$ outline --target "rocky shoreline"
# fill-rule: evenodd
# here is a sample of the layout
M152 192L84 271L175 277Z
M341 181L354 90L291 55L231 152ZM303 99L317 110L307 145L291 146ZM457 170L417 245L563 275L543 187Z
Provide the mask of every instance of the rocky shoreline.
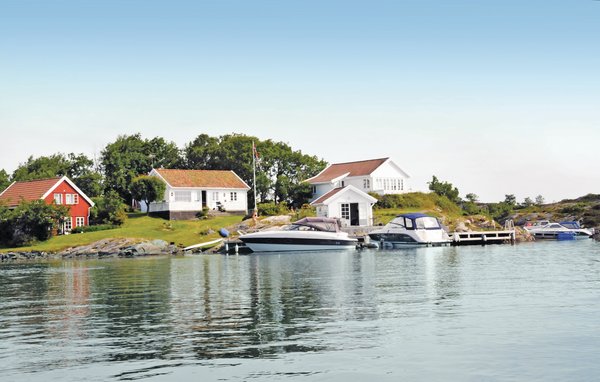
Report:
M56 252L31 251L25 252L9 252L0 254L0 261L39 260L64 259L99 258L126 258L155 255L180 255L184 253L183 249L171 243L162 240L142 241L135 239L121 238L119 239L105 239L83 246L68 248L64 250Z

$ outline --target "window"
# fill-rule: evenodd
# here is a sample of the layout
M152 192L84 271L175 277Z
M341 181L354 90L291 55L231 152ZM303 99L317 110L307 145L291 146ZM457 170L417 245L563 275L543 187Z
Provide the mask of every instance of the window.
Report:
M65 217L64 228L64 232L70 232L72 229L72 221L71 217Z
M369 189L370 187L370 180L368 179L363 179L363 188L365 189Z
M60 205L62 204L62 194L59 194L55 193L54 196L54 200L55 204Z
M230 195L230 200L233 201L237 201L237 192L231 192Z
M189 191L175 191L174 194L174 198L175 202L191 202L191 192Z
M218 201L219 199L219 192L212 192L212 200L214 201Z
M317 193L317 188L316 186L312 186L312 193L315 194Z
M84 226L85 224L85 218L83 217L76 217L75 226L76 227Z
M341 218L349 220L350 218L350 204L346 203L342 203L344 204L341 204Z
M65 204L69 205L73 205L78 204L79 199L77 194L65 194Z
M404 181L402 178L400 181L400 190L404 190Z

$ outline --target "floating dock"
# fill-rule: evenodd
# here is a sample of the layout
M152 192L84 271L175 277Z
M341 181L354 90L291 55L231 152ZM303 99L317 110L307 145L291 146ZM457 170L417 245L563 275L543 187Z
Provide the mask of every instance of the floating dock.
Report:
M502 230L500 231L479 231L459 232L455 232L450 235L452 239L452 245L474 245L497 244L515 244L516 236L515 230Z

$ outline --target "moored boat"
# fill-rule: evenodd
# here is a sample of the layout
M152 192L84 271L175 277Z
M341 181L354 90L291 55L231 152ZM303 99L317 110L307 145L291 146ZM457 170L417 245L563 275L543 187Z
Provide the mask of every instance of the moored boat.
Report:
M428 246L442 246L451 244L451 239L440 223L437 218L421 213L411 213L399 215L382 228L369 233L370 241L378 243L383 248L398 248Z
M594 231L590 229L582 228L577 221L565 221L558 223L553 223L548 221L544 221L541 223L526 224L523 228L529 232L533 236L537 239L571 240L580 239L585 239L590 238L594 235Z
M315 250L324 250L351 249L356 248L358 240L354 238L349 237L347 233L341 231L339 221L331 218L305 217L279 230L271 230L252 233L240 236L239 239L249 248L254 252L306 251Z

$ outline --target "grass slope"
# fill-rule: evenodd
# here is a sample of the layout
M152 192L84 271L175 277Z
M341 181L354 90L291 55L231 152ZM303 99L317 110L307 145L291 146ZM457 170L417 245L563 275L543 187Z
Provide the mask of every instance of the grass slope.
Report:
M379 203L375 205L374 212L374 224L386 224L396 216L403 213L420 212L435 216L441 219L444 224L451 225L455 223L462 215L462 211L459 206L449 200L434 193L428 193L415 192L397 195L387 195L393 199L389 201L390 208L377 208Z
M56 252L71 247L87 245L102 239L123 238L128 238L152 240L157 239L175 243L177 245L187 246L214 239L218 237L217 231L221 228L230 226L241 221L241 216L223 216L215 217L205 220L181 221L169 221L159 218L155 218L140 214L132 214L122 227L109 230L68 235L56 236L45 242L36 243L30 246L17 248L2 249L1 252L14 251L33 251ZM208 229L212 229L215 233L207 234Z

